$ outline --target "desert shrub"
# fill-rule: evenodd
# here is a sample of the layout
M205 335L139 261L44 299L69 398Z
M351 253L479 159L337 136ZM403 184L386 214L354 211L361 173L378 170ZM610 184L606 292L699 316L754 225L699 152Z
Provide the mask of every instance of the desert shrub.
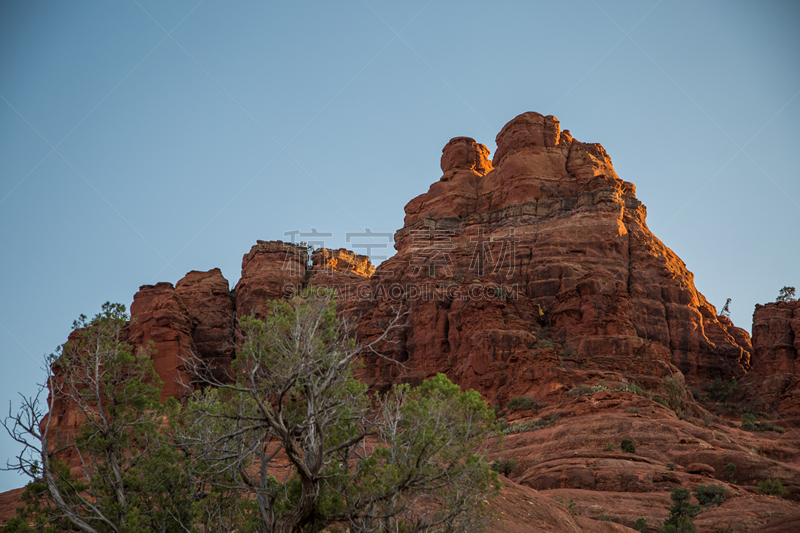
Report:
M627 410L627 412L632 414L636 414L640 413L640 410L638 408L634 407L629 407Z
M578 397L585 396L589 396L599 392L608 390L608 387L602 379L598 384L592 386L582 385L574 387L568 391L567 395Z
M523 397L516 397L509 401L506 406L509 410L514 411L524 411L529 410L533 407L533 402L531 399Z
M780 433L784 433L784 428L775 424L771 421L758 421L755 414L749 413L745 413L742 418L742 423L741 428L748 431L775 431Z
M727 401L741 392L743 391L735 378L731 380L722 380L716 378L713 384L706 388L708 395L708 399L719 402L723 402Z
M735 477L737 469L735 464L733 463L729 463L725 465L724 469L728 475L729 476L729 480L731 483L735 483Z
M780 433L784 433L784 428L777 425L771 421L761 421L756 423L757 430L762 431L774 431Z
M620 446L623 452L628 453L635 454L636 450L635 445L631 439L625 439L621 442Z
M682 410L685 404L685 385L679 376L675 375L676 376L668 376L662 380L661 389L664 393L666 398L667 406L675 411Z
M643 389L636 384L632 383L619 388L618 390L622 392L626 392L637 395L641 396L645 395Z
M613 443L610 442L606 444L604 448L605 451L613 451L616 449L616 445Z
M655 402L668 408L669 408L669 405L667 401L664 397L660 396L654 396L650 399Z
M730 491L721 485L709 485L707 486L700 484L695 491L695 496L701 505L720 505L729 497Z
M676 464L673 462L668 462L667 461L666 466L669 470L675 470L676 468Z
M554 500L567 506L569 510L573 515L577 516L582 514L582 511L577 510L576 505L573 499L567 500L563 498L558 497L554 497Z
M757 483L758 490L767 495L774 496L783 497L787 492L787 491L781 482L777 479L766 479L768 480L761 481Z
M612 521L612 520L607 514L603 513L601 513L601 514L598 519L598 520L603 521Z
M747 413L743 415L741 428L748 431L756 431L756 417L751 413Z
M639 517L636 521L634 526L633 529L640 532L641 533L646 533L648 529L647 521L643 517Z
M566 358L571 358L575 357L576 353L573 347L566 347L559 352L559 355Z
M507 459L497 459L492 463L491 468L492 470L501 474L507 476L512 473L516 465L516 461Z
M549 421L542 418L537 419L533 421L526 421L515 424L503 429L504 434L514 434L537 430L552 426L556 421L558 417L557 415L552 415Z

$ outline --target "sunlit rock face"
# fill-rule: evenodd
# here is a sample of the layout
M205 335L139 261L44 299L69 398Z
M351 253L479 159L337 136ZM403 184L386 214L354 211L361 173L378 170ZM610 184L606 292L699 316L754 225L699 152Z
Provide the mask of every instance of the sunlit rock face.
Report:
M237 347L236 319L246 315L267 316L273 302L304 288L335 290L341 316L358 321L358 342L376 340L400 312L403 323L365 359L358 375L376 392L398 383L417 383L441 371L464 388L475 388L512 424L540 424L512 433L490 450L491 458L516 462L492 508L504 517L505 531L631 531L622 525L590 520L604 512L634 526L633 517L645 517L649 525L662 523L670 507L669 492L676 486L693 489L712 480L736 492L767 478L781 479L793 500L800 500L799 434L796 428L783 433L743 431L736 416L720 418L686 394L684 407L672 409L635 392L634 383L651 394L664 395L663 378L700 387L736 376L745 392L732 399L738 407L800 419L800 302L756 306L753 337L717 313L695 287L687 266L646 227L646 207L636 198L634 185L618 177L603 146L578 142L551 116L525 112L509 122L496 137L497 150L491 161L487 147L467 137L453 138L442 150L440 179L406 205L404 226L395 233L396 255L375 268L366 257L347 250L316 249L279 241L259 241L243 256L241 276L233 292L219 270L189 273L173 287L170 283L142 286L134 297L127 337L138 349L154 342L154 365L164 383L163 398L187 393L186 358L198 358L214 369L227 369ZM764 517L755 527L770 522L796 524L800 507L794 501L758 495L732 499L696 518L699 529L737 526L744 515ZM55 398L53 424L68 432L81 424L71 404ZM639 450L635 457L607 445L630 437ZM532 402L529 410L512 411L508 401L522 398ZM580 517L552 498L575 499ZM731 484L726 465L736 464L736 485Z
M372 279L378 295L387 294L379 288L401 284L410 326L387 349L403 366L376 360L372 376L377 382L402 375L414 381L443 370L466 387L475 387L489 396L506 397L504 390L557 389L565 379L556 372L545 385L537 369L520 370L539 354L534 348L541 339L540 328L547 327L549 338L558 340L589 369L617 371L643 383L680 370L691 380L703 381L742 375L748 369L751 347L748 333L717 317L716 311L694 287L693 277L681 260L652 234L645 223L646 208L635 196L635 186L617 177L610 158L601 145L578 142L551 116L525 112L508 123L495 138L498 148L491 163L485 160L486 148L469 138L455 138L443 148L442 178L406 206L405 226L395 234L396 255L381 265ZM397 298L377 299L365 321L365 331L373 329L371 319L385 323Z
M379 336L398 310L406 314L406 325L393 331L381 348L384 357L367 358L362 377L378 389L400 380L416 382L441 371L464 387L477 388L495 403L523 393L557 394L587 377L550 363L568 355L583 372L612 372L637 383L656 386L662 377L681 371L691 383L741 376L750 368L750 336L720 316L694 287L693 277L681 260L652 234L645 223L646 209L635 195L635 186L618 178L603 146L579 142L552 117L530 112L514 117L496 136L497 151L491 161L487 147L468 137L454 137L442 150L440 179L406 205L404 227L395 233L396 255L375 269L368 258L343 249L312 251L305 246L277 241L258 241L243 258L241 276L232 295L220 271L191 272L178 283L141 287L132 306L131 341L142 347L152 340L158 351L155 362L167 396L177 396L186 380L181 361L193 356L223 367L235 356L235 318L247 315L266 316L274 299L285 298L301 287L324 287L338 292L340 313L360 320L359 339L366 342Z

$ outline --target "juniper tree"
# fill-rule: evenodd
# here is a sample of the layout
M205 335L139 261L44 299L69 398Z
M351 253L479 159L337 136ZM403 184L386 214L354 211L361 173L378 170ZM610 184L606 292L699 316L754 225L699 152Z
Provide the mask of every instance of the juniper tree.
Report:
M484 499L495 493L498 481L482 454L492 430L493 415L476 391L463 392L442 374L416 388L400 385L384 395L368 396L366 386L355 378L359 358L376 350L402 318L398 313L375 341L361 346L354 337L354 322L337 319L333 292L302 293L288 301L274 301L264 320L244 317L239 322L242 338L228 381L218 381L195 394L184 415L182 444L193 457L192 474L209 493L226 494L225 502L237 502L247 522L261 532L276 533L335 530L366 533L382 531L472 531L480 528L486 517ZM205 375L202 368L195 368L197 375Z
M140 350L137 354L126 340L128 317L122 304L105 303L100 314L90 320L83 315L73 323L74 330L69 340L47 359L47 377L35 396L24 398L17 414L10 413L2 423L10 436L23 446L23 451L6 465L8 469L17 470L32 477L23 497L25 504L9 529L33 527L53 531L80 530L88 533L142 531L181 531L188 522L190 487L181 467L181 455L170 446L163 433L164 422L177 405L174 401L163 405L159 401L160 381L152 366L150 350ZM57 409L66 411L67 420L56 420ZM48 390L50 395L43 406L41 399Z

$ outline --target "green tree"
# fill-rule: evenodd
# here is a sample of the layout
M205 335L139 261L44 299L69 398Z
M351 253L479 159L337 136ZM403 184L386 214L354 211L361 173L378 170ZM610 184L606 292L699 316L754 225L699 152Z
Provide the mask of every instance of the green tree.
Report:
M630 439L624 439L621 443L621 448L623 452L628 453L635 454L636 450L634 442Z
M795 294L796 290L795 287L790 287L786 286L779 290L779 295L776 299L776 302L790 302L795 301Z
M670 509L670 516L663 522L662 533L695 533L696 529L693 519L700 511L700 506L690 504L691 493L688 489L680 488L674 488L670 497L674 504Z
M379 338L363 346L354 341L354 323L337 319L333 292L308 290L287 301L274 301L265 319L241 318L239 327L244 337L232 369L231 382L214 382L214 387L197 393L184 414L182 443L193 455L192 473L203 487L229 494L228 503L238 502L250 524L261 532L282 533L345 529L353 533L385 531L424 532L474 531L484 523L487 513L483 501L497 491L498 480L483 456L488 437L493 436L493 414L476 391L463 392L442 374L416 388L399 385L385 395L368 397L366 386L353 377L360 356L374 352L403 317L398 313ZM203 376L203 368L193 368L192 372Z
M159 532L180 531L188 521L190 486L181 466L181 457L161 434L165 419L176 411L177 403L173 401L163 405L158 401L161 383L153 369L150 354L145 349L136 354L126 340L128 318L123 305L106 303L99 314L89 321L83 314L73 325L74 329L68 341L49 358L47 379L35 397L23 399L21 410L3 420L4 429L25 448L7 467L32 477L23 497L25 502L14 527L32 526L51 531L79 530L89 533L147 531ZM75 417L72 421L58 421L53 418L59 410ZM50 391L46 413L39 400L46 387Z

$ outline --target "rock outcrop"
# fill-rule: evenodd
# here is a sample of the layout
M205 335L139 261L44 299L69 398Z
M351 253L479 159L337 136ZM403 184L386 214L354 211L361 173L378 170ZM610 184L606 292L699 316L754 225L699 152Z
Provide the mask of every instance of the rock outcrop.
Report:
M405 365L406 375L418 380L442 369L465 387L474 387L492 398L512 374L515 388L524 374L518 366L532 355L531 348L545 336L558 340L590 368L624 372L634 381L649 383L680 370L693 384L743 375L750 367L751 346L748 333L717 316L715 308L694 288L693 277L682 261L650 232L645 223L646 209L635 196L635 186L618 178L603 146L578 142L553 117L527 112L508 123L497 136L497 153L489 164L485 147L468 138L454 138L443 150L441 179L406 206L405 226L395 234L396 255L376 269L373 293L390 295L369 304L378 322L386 321L386 307L399 301L381 287L400 285L410 320L405 342L395 346L392 357ZM373 376L376 382L395 375L380 364Z
M279 241L263 241L259 240L242 259L241 277L235 288L235 304L237 317L248 315L261 316L269 310L269 302L286 296L288 287L295 287L304 285L306 271L308 267L308 251L306 247Z
M770 412L776 410L784 417L800 418L800 301L789 301L756 306L753 318L753 345L755 353L753 357L753 370L741 383L747 392L748 402L753 410Z
M463 388L478 389L502 418L508 437L490 451L492 458L515 461L501 494L492 504L507 532L549 531L570 532L630 531L639 517L655 532L668 514L670 491L676 487L692 488L713 481L731 490L732 498L695 519L701 530L780 531L779 522L797 524L800 503L759 495L756 484L768 478L782 481L792 500L800 500L800 430L794 428L800 415L800 301L756 306L752 337L716 311L696 288L687 266L647 228L645 206L637 199L634 185L618 177L602 145L578 142L554 117L527 112L511 120L496 137L497 150L491 161L487 147L468 137L455 137L442 149L441 178L406 205L404 226L395 233L396 255L375 268L366 257L344 249L310 251L306 245L261 240L243 257L241 276L233 295L219 269L190 273L177 283L141 287L131 307L130 342L142 348L153 342L155 367L165 384L162 397L181 396L192 382L183 364L192 357L222 378L236 352L236 318L248 315L265 316L272 302L305 287L332 289L338 294L339 313L359 320L358 337L362 342L377 338L400 312L406 321L379 347L383 356L366 359L359 375L373 390L385 390L398 381L416 384L441 371ZM733 407L704 398L703 388L715 381L737 378L745 392L728 400ZM786 429L766 425L756 432L741 427L741 408L779 415ZM55 403L57 425L76 424L68 404ZM617 449L625 437L636 443L636 454Z
M130 308L131 320L129 331L129 340L136 347L147 348L151 342L154 350L153 365L160 378L164 383L161 392L162 399L184 396L192 380L184 369L185 359L197 351L192 338L192 325L187 308L171 283L159 283L155 285L143 285L136 294Z

